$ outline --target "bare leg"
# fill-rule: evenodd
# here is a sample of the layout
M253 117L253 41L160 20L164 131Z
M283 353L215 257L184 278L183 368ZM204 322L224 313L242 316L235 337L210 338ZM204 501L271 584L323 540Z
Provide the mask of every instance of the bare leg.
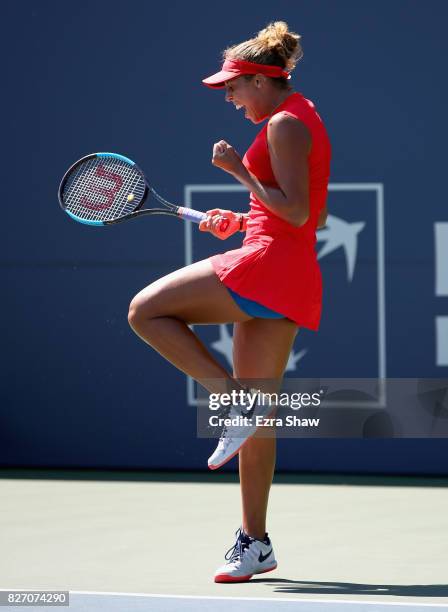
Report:
M196 380L211 392L222 392L241 387L209 352L188 326L194 323L205 324L247 321L251 319L236 304L226 288L217 277L209 260L203 260L176 271L156 281L137 294L131 302L128 317L130 325L139 336L179 369Z
M234 376L243 383L245 379L267 379L261 390L267 392L276 392L280 385L298 327L288 320L253 319L249 321L236 323L234 327ZM266 521L269 493L275 468L276 446L275 431L273 427L269 437L251 437L239 451L239 468L243 518L242 525L245 532L254 538L263 539L266 531Z

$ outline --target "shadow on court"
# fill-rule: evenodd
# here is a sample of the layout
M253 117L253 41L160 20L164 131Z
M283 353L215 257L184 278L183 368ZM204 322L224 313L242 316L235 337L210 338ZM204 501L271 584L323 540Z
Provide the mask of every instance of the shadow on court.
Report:
M285 579L253 579L249 582L254 583L263 583L274 587L274 593L289 594L340 595L379 595L409 597L435 597L439 598L448 597L448 585L443 584L425 585L401 585L379 584L365 584L337 582L296 581Z

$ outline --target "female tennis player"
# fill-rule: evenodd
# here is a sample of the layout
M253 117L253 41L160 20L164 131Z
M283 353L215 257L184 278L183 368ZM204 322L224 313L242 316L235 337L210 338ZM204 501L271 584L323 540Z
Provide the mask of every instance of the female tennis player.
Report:
M297 330L302 327L317 331L321 313L321 277L315 251L316 228L324 226L327 215L326 202L330 163L330 145L325 128L312 102L291 90L290 73L302 55L299 35L289 31L286 22L276 22L269 25L254 38L226 49L222 69L202 82L211 88L225 88L227 101L244 110L246 118L255 124L265 122L243 159L225 139L214 144L212 163L230 174L250 190L250 211L244 214L220 209L209 210L200 228L223 240L239 231L246 233L241 248L219 254L176 271L156 281L137 294L130 304L129 323L138 335L179 369L195 379L213 393L241 390L249 378L281 381ZM214 582L241 582L276 568L277 563L266 528L268 498L274 472L276 448L276 437L254 437L254 428L248 428L244 436L230 427L224 428L217 448L208 461L213 470L238 453L242 506L242 526L237 532L237 541L226 556L228 562L217 570ZM214 358L191 330L189 324L220 324L234 322L233 347L233 374L228 373ZM229 415L238 414L238 409L232 406Z

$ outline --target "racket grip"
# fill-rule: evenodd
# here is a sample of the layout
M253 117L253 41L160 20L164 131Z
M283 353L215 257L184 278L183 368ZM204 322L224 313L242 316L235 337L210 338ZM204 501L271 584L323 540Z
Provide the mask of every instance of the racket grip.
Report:
M185 220L191 221L198 224L204 219L206 218L206 214L204 212L196 211L196 210L184 207L179 207L178 212L179 216Z

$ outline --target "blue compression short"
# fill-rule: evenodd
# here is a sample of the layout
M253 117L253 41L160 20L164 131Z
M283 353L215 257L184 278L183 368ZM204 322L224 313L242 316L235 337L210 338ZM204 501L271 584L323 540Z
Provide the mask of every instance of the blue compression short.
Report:
M276 319L285 318L284 315L278 313L264 306L253 300L240 296L239 294L228 288L227 288L230 294L239 307L248 315L253 317L264 318Z

